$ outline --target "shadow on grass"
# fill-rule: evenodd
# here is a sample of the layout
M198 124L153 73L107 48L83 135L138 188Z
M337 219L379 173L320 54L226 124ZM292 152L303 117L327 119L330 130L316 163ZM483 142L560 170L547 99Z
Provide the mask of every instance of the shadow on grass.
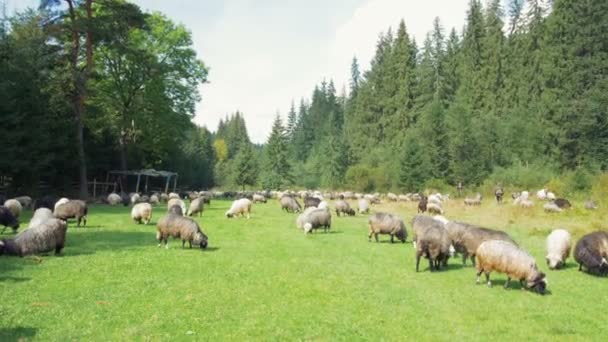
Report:
M18 327L14 328L0 328L0 340L6 342L20 341L29 340L33 338L37 333L38 329L30 327Z
M0 276L0 282L8 281L11 282L25 282L31 280L31 278L18 277L6 276ZM1 337L1 333L0 335Z

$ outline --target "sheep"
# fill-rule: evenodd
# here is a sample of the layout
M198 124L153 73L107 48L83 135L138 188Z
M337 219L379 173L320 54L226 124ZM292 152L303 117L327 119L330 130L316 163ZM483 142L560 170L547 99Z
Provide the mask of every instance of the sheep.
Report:
M67 228L67 223L58 219L50 219L38 225L25 230L17 235L13 240L8 239L0 240L0 255L5 254L23 257L28 255L32 255L49 252L54 250L56 255L60 254L64 247Z
M360 214L364 214L369 213L370 207L370 202L366 199L360 199L358 202L358 211Z
M55 210L61 205L69 202L69 199L64 197L62 198L61 198L55 202L54 207L53 209Z
M168 200L173 199L181 199L180 195L174 192L172 192L168 194Z
M23 209L23 208L20 202L14 199L9 199L4 202L4 207L6 207L12 213L14 217L18 219Z
M192 191L193 192L188 192L187 196L190 201L192 201L196 199L200 196L198 192Z
M502 187L498 187L495 191L495 197L498 204L500 204L503 202L504 190Z
M172 198L171 200L170 198L167 204L167 208L168 212L170 210L172 206L176 205L180 207L182 214L185 213L186 213L186 206L184 201L180 199Z
M427 208L426 208L429 213L429 214L436 215L443 215L444 212L440 204L434 203L429 202L427 205Z
M392 193L388 193L387 195L387 199L392 202L397 202L399 198L398 197L396 194Z
M442 199L440 194L430 194L427 199L427 203L433 203L439 205L443 204L442 203Z
M253 203L267 203L267 200L265 196L258 194L254 194L253 197Z
M168 214L163 217L158 221L156 238L159 242L158 247L161 247L161 244L164 240L165 248L168 249L168 237L179 238L182 240L182 248L184 248L186 241L189 243L189 247L192 248L192 244L199 245L202 250L208 247L208 238L201 230L197 222L190 218L178 215Z
M531 202L533 201L527 199L523 199L522 201L521 199L520 206L523 208L532 208L534 206L534 202Z
M46 195L41 198L35 200L33 206L33 210L35 210L42 207L47 208L53 210L57 199L55 196L50 195Z
M150 200L149 196L145 195L141 195L137 203L149 203Z
M418 205L418 213L422 213L426 212L427 208L427 199L426 197L422 197L419 202Z
M130 201L131 205L134 205L140 202L141 200L141 196L139 194L135 193L134 193L130 195Z
M234 201L231 207L225 214L226 218L231 218L238 215L247 216L247 219L250 219L250 216L252 203L249 199L245 198Z
M596 203L594 202L595 201L589 200L584 203L584 208L588 210L596 210L598 208Z
M305 197L304 200L304 207L305 209L311 207L317 207L321 201L321 200L315 197Z
M3 206L0 206L0 225L4 225L4 229L0 233L4 233L7 227L13 228L12 229L15 234L16 233L19 227L19 223L17 219L9 209Z
M482 197L480 193L477 193L475 197L473 198L465 198L464 203L465 205L470 206L476 206L481 205L481 201Z
M155 205L160 203L160 200L158 195L154 194L153 193L150 197L149 202L150 204Z
M475 257L479 245L485 241L492 240L499 240L506 241L515 245L517 244L506 232L484 228L460 222L449 222L445 226L451 241L456 251L462 254L463 260L463 265L466 265L466 261L469 256L471 257L471 262L475 265Z
M165 202L164 203L168 202L169 198L169 197L166 193L162 193L161 192L160 197L161 202Z
M151 204L147 203L138 203L133 206L133 207L131 211L131 217L136 223L141 224L142 222L147 225L150 221L152 216L152 208Z
M300 204L295 198L288 196L284 196L280 198L280 200L281 208L287 212L295 213L299 212L303 209L302 208Z
M325 201L321 201L318 206L317 208L322 209L329 209L329 206L327 202Z
M75 218L77 221L77 227L80 227L81 221L85 224L82 225L86 226L87 220L88 208L86 202L79 200L70 200L66 203L64 203L56 207L54 214L55 217L67 222L68 218Z
M554 202L548 202L543 205L544 211L548 213L553 213L562 212L563 210L557 206Z
M354 197L354 196L353 192L349 191L344 192L341 196L344 197L340 199L353 199Z
M305 234L312 232L313 229L317 229L322 227L326 233L331 229L331 212L327 209L322 209L311 207L306 209L303 213L299 215L296 221L297 227L304 230Z
M546 197L547 200L551 200L552 201L556 199L556 197L554 193L552 192L547 192Z
M114 206L122 203L122 199L121 196L115 193L111 193L107 196L107 200L108 204Z
M15 200L16 200L21 204L23 208L30 208L32 203L32 198L28 196L20 196L15 198Z
M32 218L29 223L27 228L31 228L40 224L50 219L53 219L54 217L53 213L50 209L46 208L39 208L37 209L36 209Z
M574 252L574 258L579 265L579 271L583 271L583 267L588 273L601 276L608 274L608 232L604 231L596 231L583 236L576 244Z
M398 201L401 202L408 202L410 201L410 197L406 195L401 194L401 195L398 196Z
M444 228L442 223L427 216L428 220L419 220L415 222L420 226L422 223L423 227L419 227L416 238L416 272L418 272L421 257L423 256L429 260L429 265L430 271L436 270L440 270L442 266L446 268L450 252L450 241L447 230Z
M182 212L182 207L179 205L173 205L169 208L168 213L169 214L171 214L179 216L183 216L184 214L183 210Z
M551 232L547 238L546 243L546 249L547 253L546 258L547 264L550 269L558 269L565 265L566 260L570 254L571 246L571 236L569 232L563 229L556 229Z
M477 261L476 267L477 273L477 284L479 284L481 274L485 273L487 283L488 287L493 287L489 277L492 271L496 271L507 275L507 280L503 288L508 289L511 278L519 280L523 287L544 295L547 284L544 273L540 272L534 259L530 254L517 246L507 241L497 240L490 240L482 243L478 248L476 257Z
M547 198L547 191L546 189L542 189L538 191L537 191L536 195L537 199L542 200L548 199Z
M192 216L198 213L200 218L201 217L203 212L204 206L204 201L202 197L198 197L191 202L187 214L187 216Z
M345 214L349 216L353 216L355 215L355 211L351 207L349 203L343 200L340 200L335 203L335 208L336 214L338 217L342 214L341 213Z
M559 208L563 209L567 209L571 208L571 203L566 199L562 198L558 198L553 201Z
M418 236L422 234L427 228L439 222L430 217L422 215L416 215L412 220L412 230L413 232L412 237L413 243L413 247L416 248L417 240Z
M400 217L386 213L377 213L369 217L368 222L368 226L369 230L368 239L371 243L372 234L378 243L378 234L389 234L391 243L393 243L396 236L402 243L405 243L407 239L407 231L403 221Z

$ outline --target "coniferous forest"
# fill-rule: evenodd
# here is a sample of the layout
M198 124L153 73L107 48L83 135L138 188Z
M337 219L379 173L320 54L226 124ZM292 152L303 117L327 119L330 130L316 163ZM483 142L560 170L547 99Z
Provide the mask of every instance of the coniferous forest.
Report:
M302 187L370 191L418 191L430 186L502 184L521 186L541 186L549 182L564 182L575 188L587 188L590 176L607 170L608 166L608 2L588 0L522 1L470 1L463 27L444 27L438 18L423 41L416 41L408 32L407 22L386 23L387 30L379 35L370 69L365 71L356 57L352 59L350 85L339 90L331 79L312 86L312 95L293 102L283 115L277 115L265 145L253 145L248 137L244 113L235 112L221 121L215 132L193 124L194 106L201 98L197 86L207 80L208 67L194 53L190 31L159 13L147 13L124 0L68 1L70 7L59 6L60 1L41 1L41 7L5 19L0 29L0 146L4 146L0 164L0 175L11 177L13 190L36 191L40 181L59 189L78 179L103 178L108 170L150 168L179 172L182 188L251 188L278 189Z

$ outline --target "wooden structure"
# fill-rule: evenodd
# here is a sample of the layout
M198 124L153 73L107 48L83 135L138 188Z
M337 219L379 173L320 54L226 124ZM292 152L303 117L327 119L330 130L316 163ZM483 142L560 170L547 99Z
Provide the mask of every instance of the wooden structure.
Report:
M145 183L144 192L148 193L148 185L150 177L157 177L166 178L165 187L164 191L166 194L169 190L170 182L173 177L173 191L176 191L177 186L178 174L174 172L164 171L159 171L152 169L145 169L143 170L112 171L108 172L106 183L109 182L110 176L118 177L118 181L121 189L121 191L127 192L124 187L122 183L122 177L135 176L137 177L137 180L135 192L139 192L141 180L141 176L145 176Z

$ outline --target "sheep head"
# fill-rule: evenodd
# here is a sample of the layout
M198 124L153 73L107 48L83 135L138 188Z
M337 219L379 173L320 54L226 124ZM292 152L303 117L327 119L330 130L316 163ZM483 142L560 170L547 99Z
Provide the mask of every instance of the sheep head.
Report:
M542 295L544 295L546 290L547 282L545 278L545 274L541 272L538 272L532 279L532 280L527 281L527 288L533 291Z

